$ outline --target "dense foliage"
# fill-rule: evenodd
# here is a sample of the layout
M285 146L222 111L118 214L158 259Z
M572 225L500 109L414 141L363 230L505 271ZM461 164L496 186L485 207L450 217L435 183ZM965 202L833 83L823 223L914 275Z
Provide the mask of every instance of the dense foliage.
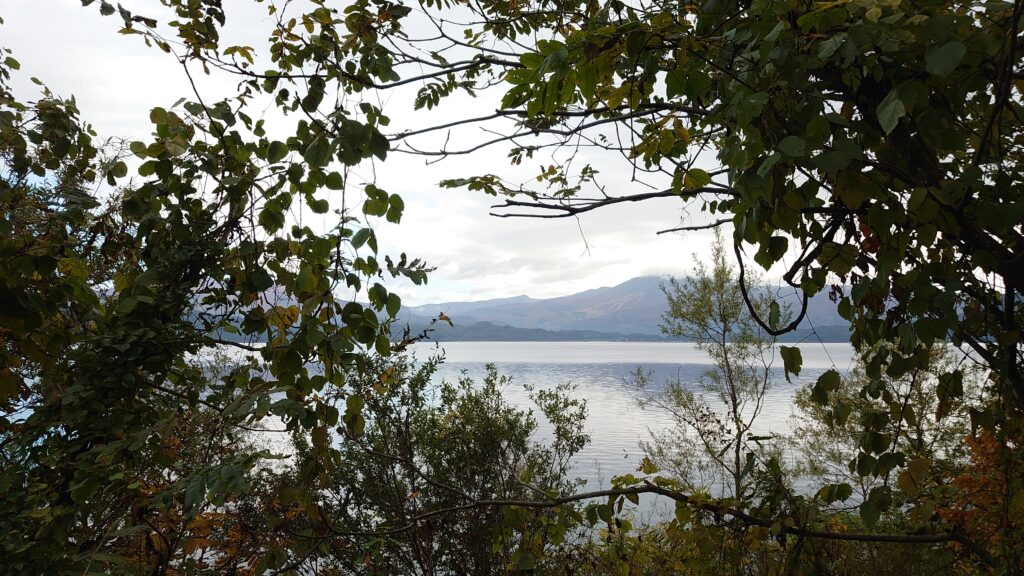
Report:
M0 552L5 573L298 573L559 571L627 574L670 568L695 573L860 573L920 558L919 570L1014 573L1023 571L1022 510L1022 248L1020 26L1024 3L915 0L604 2L427 0L414 7L384 0L255 2L268 13L265 45L227 45L220 35L237 4L211 0L164 0L151 13L135 14L105 1L84 0L80 17L107 17L131 41L168 53L194 88L193 74L219 74L239 82L234 96L213 102L198 91L172 108L152 108L152 135L143 141L102 140L80 116L74 99L42 89L36 97L11 92L19 61L4 52L0 72ZM399 223L405 203L372 183L356 185L349 170L398 150L445 158L505 143L514 169L550 152L533 190L500 174L457 175L442 184L499 195L503 215L568 216L625 202L670 198L691 203L702 215L671 230L729 226L740 271L736 287L759 331L771 335L797 326L805 310L753 302L746 253L762 268L783 265L785 285L801 299L828 288L853 326L852 342L865 357L862 375L847 383L832 369L801 397L812 431L844 448L848 473L811 494L796 494L768 468L741 469L732 500L694 491L649 460L599 492L577 492L564 460L581 448L581 407L561 392L538 392L539 409L559 430L547 447L531 444L531 417L502 403L493 373L481 387L453 383L428 401L427 375L394 356L419 337L390 332L402 300L382 285L386 276L426 281L426 265L412 257L379 255L374 218ZM417 83L414 108L431 110L458 92L494 99L494 114L385 135L389 120L376 95ZM645 493L675 502L675 518L640 531L621 512ZM646 191L609 194L596 168L620 158ZM499 135L467 145L417 139L484 123ZM334 211L333 227L316 230L297 216ZM947 339L968 352L966 360L936 362ZM802 370L798 348L780 348L786 374ZM580 527L601 527L597 539L567 537ZM287 446L261 441L284 431Z
M109 544L124 533L161 523L166 516L192 518L206 503L222 506L249 488L246 474L267 452L231 449L215 457L209 451L232 446L231 433L274 414L291 430L306 430L324 463L330 463L329 431L340 424L358 429L362 416L357 408L343 413L319 400L324 391L344 387L343 368L364 362L368 353L390 353L387 320L396 314L401 301L375 280L385 272L423 281L423 265L406 257L377 259L374 232L343 212L332 230L320 231L285 221L289 210L328 211L327 195L344 184L339 168L374 155L383 159L388 146L374 126L377 116L363 123L340 116L333 132L308 119L296 120L286 140L272 140L247 108L255 89L245 88L233 99L206 103L200 94L174 110L152 109L153 135L147 142L102 143L79 117L74 101L46 92L28 104L9 91L10 76L20 65L9 55L0 65L0 291L0 359L3 467L0 473L0 548L6 571L29 573L100 570ZM188 56L216 46L223 10L215 3L172 2L184 74L192 73ZM226 344L258 351L259 359L241 364L222 378L210 380L189 360ZM187 456L174 448L174 438L208 410L219 417L205 451ZM402 200L372 187L360 213L400 220ZM129 32L156 24L121 12ZM155 566L167 567L167 541L155 552ZM240 338L266 341L259 349L234 342ZM169 52L172 48L154 33L149 39ZM288 112L299 100L278 102ZM114 11L102 1L101 14ZM130 162L138 175L128 178Z

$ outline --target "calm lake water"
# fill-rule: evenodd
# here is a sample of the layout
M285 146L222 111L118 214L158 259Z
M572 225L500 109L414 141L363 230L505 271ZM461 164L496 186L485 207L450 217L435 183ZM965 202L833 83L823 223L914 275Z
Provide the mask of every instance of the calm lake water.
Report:
M420 359L442 351L446 360L439 370L436 378L454 380L464 373L478 381L482 380L487 362L495 364L499 372L512 378L511 384L504 392L509 402L525 408L533 408L523 384L543 389L567 382L577 385L576 393L586 399L589 412L586 430L592 441L576 458L573 475L586 480L589 490L608 485L610 477L635 470L642 455L638 447L639 440L649 438L650 432L670 427L671 421L666 413L653 408L641 409L625 385L625 380L639 368L650 375L653 385L663 387L666 382L677 378L685 385L696 386L701 374L711 366L709 357L689 343L613 342L455 342L440 344L418 344L412 348ZM854 354L850 344L800 344L804 368L791 384L783 377L781 357L775 360L774 386L767 393L763 411L754 428L755 434L784 433L789 429L793 393L808 382L814 382L821 373L834 367L843 375L852 367ZM551 432L549 427L539 429L541 439Z

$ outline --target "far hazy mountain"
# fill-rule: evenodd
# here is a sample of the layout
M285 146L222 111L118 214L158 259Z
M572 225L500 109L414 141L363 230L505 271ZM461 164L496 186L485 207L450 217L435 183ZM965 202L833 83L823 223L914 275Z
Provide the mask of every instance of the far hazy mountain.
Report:
M524 296L495 300L488 300L471 303L441 303L407 308L414 314L436 316L440 311L465 324L481 321L520 328L534 328L548 330L588 330L620 334L633 333L651 335L660 335L659 324L665 299L660 289L661 278L649 276L636 278L613 287L597 288L566 296L546 299L534 299Z
M530 297L525 295L511 297L486 300L481 301L447 302L443 304L430 304L414 307L406 307L406 309L413 311L419 314L426 313L431 313L436 316L439 311L443 311L449 315L462 315L473 312L478 309L509 304L518 304L537 301ZM440 305L442 309L437 309Z
M666 299L660 287L664 279L655 275L634 278L616 286L597 288L566 296L543 299L534 299L527 296L470 302L457 302L430 304L404 309L413 316L436 317L440 311L451 317L458 327L469 327L478 322L489 322L486 332L491 333L502 327L556 331L571 331L586 332L589 340L594 338L592 333L607 333L611 339L635 339L661 336L659 325L666 306ZM847 323L837 314L836 307L823 292L810 300L806 319L800 326L804 335L813 327L821 334L828 332L834 340L836 334L845 335ZM799 307L795 297L791 303L794 315ZM469 336L472 332L466 331L467 339L479 339Z

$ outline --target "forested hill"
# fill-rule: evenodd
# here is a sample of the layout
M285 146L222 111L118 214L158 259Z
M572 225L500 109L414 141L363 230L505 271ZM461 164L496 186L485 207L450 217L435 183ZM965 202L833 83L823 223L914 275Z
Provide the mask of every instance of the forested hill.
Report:
M405 308L403 320L415 331L442 312L453 320L454 327L440 322L431 336L443 341L497 341L536 340L540 341L579 340L589 341L602 340L662 340L659 324L667 302L660 286L664 279L656 276L641 276L611 287L602 287L556 298L536 299L525 295L491 300L437 303ZM823 292L811 299L806 318L797 331L782 337L783 341L802 340L815 330L822 340L832 342L848 342L848 325L838 314L835 306Z

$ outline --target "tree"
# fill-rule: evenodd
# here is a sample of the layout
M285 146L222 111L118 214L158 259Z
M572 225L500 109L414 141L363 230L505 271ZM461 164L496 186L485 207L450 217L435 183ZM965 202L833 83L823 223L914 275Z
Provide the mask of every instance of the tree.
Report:
M342 462L323 487L336 505L324 508L335 530L386 533L354 545L372 559L375 574L494 574L544 560L547 551L570 539L560 518L577 514L571 505L562 510L520 511L493 506L469 506L476 501L529 499L539 495L572 493L581 484L569 477L569 460L590 440L582 431L586 418L585 402L569 397L569 386L531 392L536 410L528 411L509 405L501 394L512 382L490 365L481 383L464 376L456 382L432 382L437 359L413 367L411 359L390 360L384 372L374 371L350 380L365 388L367 427L358 437L347 438L341 449ZM540 442L537 437L538 417L548 421L553 431L551 441ZM371 392L371 388L387 387L385 394Z
M916 369L898 378L886 377L869 382L869 393L861 394L867 379L862 361L828 393L829 403L822 403L824 391L818 384L806 386L796 393L793 421L793 446L803 464L799 474L815 483L814 489L832 500L845 500L854 493L858 501L892 497L891 487L899 487L906 502L913 503L922 494L925 506L911 514L918 520L929 521L935 507L944 499L941 493L931 494L929 489L947 482L960 473L969 458L964 440L972 434L969 415L963 402L943 407L936 391L941 381L940 376L963 364L958 354L944 346L936 346L929 351L932 357L928 369ZM968 398L980 393L983 377L976 367L965 369L965 388ZM892 419L877 432L865 432L864 422L878 417L885 412L906 414L899 419ZM864 513L878 514L882 509L861 509ZM896 510L906 509L902 503Z
M984 401L969 405L974 424L1011 433L1020 426L1024 397L1021 290L1024 195L1020 193L1021 112L1019 31L1024 2L842 1L833 3L724 1L632 4L619 2L578 4L547 2L528 7L498 2L466 7L478 18L470 36L483 47L502 43L519 61L503 74L506 84L499 116L521 120L501 136L462 150L440 149L439 157L508 142L513 164L550 149L563 154L542 171L538 188L493 173L462 176L443 183L496 195L498 215L563 218L625 203L677 197L708 216L664 231L731 225L745 295L748 249L759 266L784 265L783 278L803 302L787 325L755 314L763 329L777 335L802 322L808 297L827 288L838 302L840 313L852 323L852 344L871 355L865 366L868 378L899 377L928 365L930 345L948 340L966 348L992 371ZM597 172L577 151L596 149L622 154L633 178L646 178L646 189L621 191L599 182ZM959 402L963 373L953 369L936 391L944 404ZM865 423L866 433L877 433L899 414ZM530 46L515 43L533 32L544 38ZM799 369L795 356L785 369Z
M572 505L559 509L520 510L478 502L514 502L552 493L569 493L580 484L569 477L569 459L589 440L581 430L586 414L583 401L568 397L568 386L533 392L536 409L529 411L509 405L501 393L511 382L491 368L481 383L464 377L455 382L438 382L434 374L440 358L421 361L398 355L345 371L346 382L359 394L364 420L345 419L343 433L333 440L339 453L328 466L317 453L319 440L297 431L276 436L290 441L289 458L271 470L260 470L252 480L254 486L213 524L217 534L209 537L221 553L204 555L210 571L246 566L256 574L274 570L324 573L407 574L504 574L520 565L545 563L548 552L579 536L566 533L580 513ZM541 442L535 434L541 416L553 426L552 439ZM189 559L178 554L178 566Z
M217 429L245 428L273 413L289 428L323 439L339 412L318 399L325 389L345 389L340 369L392 351L388 328L401 303L378 280L386 274L424 281L425 267L417 260L379 256L370 222L339 211L337 225L324 232L288 219L290 210L329 211L328 194L344 195L344 168L372 156L383 158L389 146L376 127L383 118L370 107L358 121L338 106L326 124L312 115L324 94L316 89L275 100L283 113L299 111L282 140L272 138L251 108L256 93L274 93L273 81L244 84L234 98L208 103L201 94L173 109L152 109L153 136L145 142L99 142L93 130L79 118L74 101L44 90L37 101L24 103L8 87L18 61L7 55L0 66L0 437L4 458L0 474L4 565L13 573L103 570L124 564L115 543L125 531L161 532L139 520L138 508L165 507L169 516L191 521L209 504L220 507L246 490L245 474L267 453L255 449L199 468L188 467L170 445L176 424L209 409L218 415ZM249 55L242 47L220 46L218 29L226 19L219 2L165 2L177 40L173 44L156 31L157 21L119 9L125 35L138 35L178 59L187 78L208 54ZM212 382L189 362L224 345L253 354L228 377ZM401 199L367 184L360 217L401 220ZM286 67L319 60L297 40L281 37L274 47L289 50ZM337 450L319 441L316 452L328 465ZM149 468L163 469L164 482L153 492ZM161 559L147 569L162 574L169 566ZM111 4L100 2L100 14L114 14ZM372 75L391 73L370 63ZM209 441L231 442L220 432Z
M766 454L760 443L771 438L757 437L751 429L761 412L765 395L773 381L774 338L766 334L748 312L733 267L727 262L723 237L716 232L710 267L697 260L694 274L683 279L671 278L663 288L669 304L661 327L664 334L696 342L697 348L710 357L714 367L702 373L697 390L678 379L669 383L664 392L651 392L646 376L639 372L633 382L641 396L641 404L653 404L673 415L675 426L669 432L656 436L647 448L655 462L664 468L670 466L691 490L718 491L738 502L748 501L753 495L753 476L757 458ZM770 304L762 287L756 287L762 291L756 303L759 313L767 315Z
M1020 446L1021 438L1000 438L988 431L982 431L978 435L967 438L967 445L970 451L970 461L961 473L951 480L955 490L950 503L938 509L938 514L991 551L1001 565L1006 566L1008 572L1020 571L1024 564L1021 554L1021 498L1019 494L1024 483L1019 466L1015 465L1013 453L1006 450L1006 445ZM965 563L957 567L965 573L984 573L975 566Z

